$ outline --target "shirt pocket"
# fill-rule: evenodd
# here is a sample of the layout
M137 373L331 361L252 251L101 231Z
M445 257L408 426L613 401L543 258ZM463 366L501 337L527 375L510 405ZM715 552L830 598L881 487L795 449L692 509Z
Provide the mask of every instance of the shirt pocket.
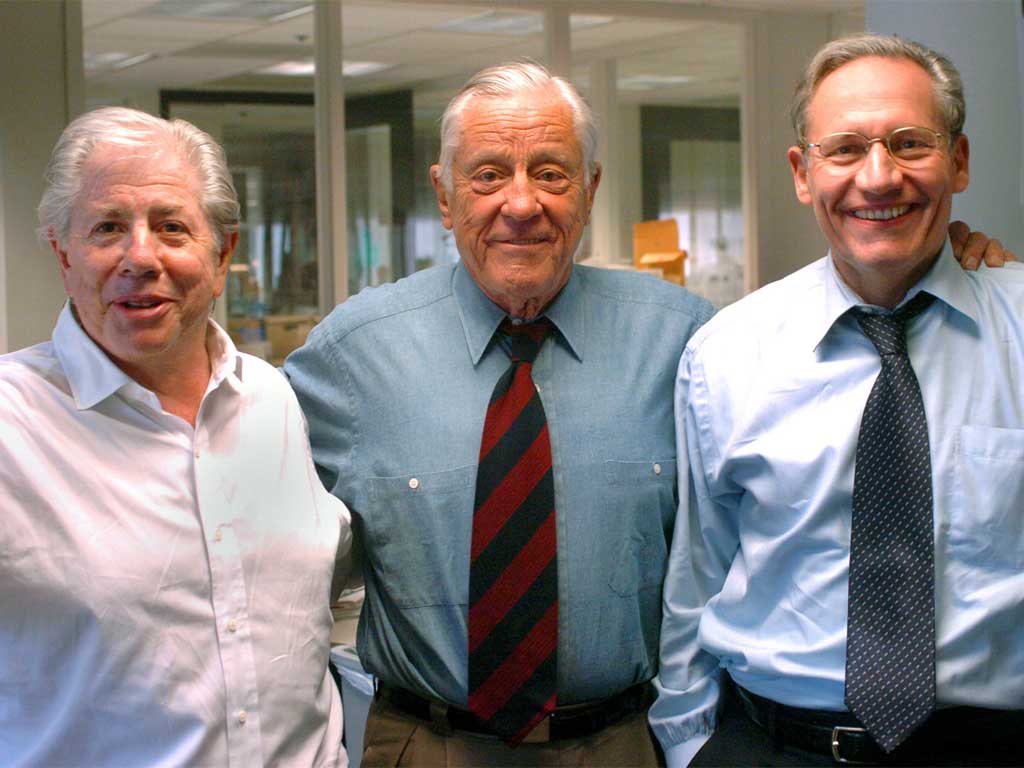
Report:
M380 587L396 605L405 608L439 605L467 604L468 597L469 561L473 506L477 468L475 464L441 472L408 474L392 477L368 477L368 493L371 512L365 520L364 533L369 544L368 551L379 553L372 564Z
M645 461L605 461L606 492L604 502L609 512L609 519L615 521L604 535L616 537L612 545L617 550L608 585L614 593L622 597L632 597L644 590L660 588L666 567L667 547L665 521L674 517L676 505L676 459L670 458Z
M968 562L982 566L987 570L1007 568L1017 570L1024 566L1024 430L970 425L965 425L959 428L956 446L956 479L949 537L950 543L956 553Z

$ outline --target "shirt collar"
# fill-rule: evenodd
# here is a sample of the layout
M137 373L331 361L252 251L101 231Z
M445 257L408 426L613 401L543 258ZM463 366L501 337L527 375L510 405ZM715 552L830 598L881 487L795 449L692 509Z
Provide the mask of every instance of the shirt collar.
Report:
M505 312L485 295L460 261L457 265L453 275L453 289L470 356L474 366L479 362L499 325L506 316ZM543 315L554 324L577 358L582 360L584 331L583 296L577 271L574 267L568 282Z
M207 392L212 391L223 383L236 392L241 392L243 388L245 365L244 360L237 350L229 335L216 323L211 318L208 322L206 337L206 344L211 364L211 377Z
M54 349L67 378L76 406L80 411L90 409L122 389L140 386L132 378L118 367L84 330L74 316L69 302L65 302L52 335ZM224 383L240 392L243 362L229 336L211 319L207 330L206 343L210 358L212 372L208 392Z
M923 290L930 293L977 324L979 315L977 301L969 285L969 278L952 254L951 246L948 239L930 271L909 290L898 306L901 306ZM819 346L835 323L851 308L857 306L870 306L849 287L838 273L830 252L825 261L825 273L823 277L825 300L822 314L808 325L813 348Z

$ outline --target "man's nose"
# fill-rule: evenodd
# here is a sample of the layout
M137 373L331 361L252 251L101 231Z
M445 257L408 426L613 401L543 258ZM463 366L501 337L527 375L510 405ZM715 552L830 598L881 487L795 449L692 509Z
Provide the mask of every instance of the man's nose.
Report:
M862 190L877 194L889 191L899 186L902 182L902 170L892 157L884 141L876 141L870 145L866 156L857 174L857 183Z
M138 224L131 228L126 238L124 251L122 255L119 271L124 274L142 274L157 271L159 267L158 249L159 243L147 224Z
M502 214L516 220L527 220L539 214L541 209L535 188L527 173L523 172L517 172L504 189L505 201L502 207Z

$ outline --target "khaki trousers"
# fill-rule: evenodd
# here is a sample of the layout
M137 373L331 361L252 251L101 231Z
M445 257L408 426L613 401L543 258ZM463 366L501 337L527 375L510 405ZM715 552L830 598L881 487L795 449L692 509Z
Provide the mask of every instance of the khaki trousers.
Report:
M649 729L645 712L638 713L587 737L560 740L543 743L525 743L514 749L495 737L461 731L445 736L433 731L431 724L405 714L380 697L375 695L367 720L361 766L368 768L395 768L399 766L414 766L418 768L472 768L517 766L534 768L592 766L596 768L653 768L664 764L660 749Z

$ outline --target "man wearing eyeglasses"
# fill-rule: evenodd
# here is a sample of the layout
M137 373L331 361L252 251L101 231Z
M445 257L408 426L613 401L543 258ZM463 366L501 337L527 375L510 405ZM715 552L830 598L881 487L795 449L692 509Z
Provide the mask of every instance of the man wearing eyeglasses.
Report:
M947 229L952 196L968 187L968 154L962 84L951 62L922 46L893 37L864 35L828 43L811 61L791 111L799 142L788 151L798 198L811 207L832 248L825 258L725 309L695 334L682 356L676 388L676 419L681 458L681 500L665 593L658 698L650 717L673 765L826 765L843 762L944 765L1021 764L1024 723L1024 412L1024 266L1010 265L1000 273L961 271L948 255Z

